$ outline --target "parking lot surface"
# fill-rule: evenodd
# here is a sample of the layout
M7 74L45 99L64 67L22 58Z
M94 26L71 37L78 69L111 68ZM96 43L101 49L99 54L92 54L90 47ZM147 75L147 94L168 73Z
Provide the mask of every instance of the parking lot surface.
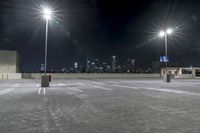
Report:
M74 79L72 80L62 79L53 80L48 88L40 88L40 80L4 80L0 81L0 133L200 133L200 84L199 79L173 79L171 83L166 83L161 79L95 79L91 80L81 79Z

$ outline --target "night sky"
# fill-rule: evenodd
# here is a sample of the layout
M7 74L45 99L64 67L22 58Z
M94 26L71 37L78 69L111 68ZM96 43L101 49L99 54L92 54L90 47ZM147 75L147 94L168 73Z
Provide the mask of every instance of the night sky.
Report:
M135 59L138 66L145 67L151 67L151 61L159 61L159 56L164 54L164 40L157 37L157 33L161 29L168 27L177 28L174 34L169 39L169 55L170 61L179 63L182 66L200 66L200 0L113 0L51 0L47 1L41 0L0 0L0 49L11 50L17 50L21 57L21 64L22 70L31 70L33 71L40 70L40 66L44 61L45 22L39 13L39 9L43 3L47 3L55 10L55 17L51 21L49 27L48 52L48 69L60 69L64 67L72 67L75 61L84 65L86 62L86 58L98 58L102 61L111 62L112 55L117 56L117 59L122 61L127 58L131 58Z

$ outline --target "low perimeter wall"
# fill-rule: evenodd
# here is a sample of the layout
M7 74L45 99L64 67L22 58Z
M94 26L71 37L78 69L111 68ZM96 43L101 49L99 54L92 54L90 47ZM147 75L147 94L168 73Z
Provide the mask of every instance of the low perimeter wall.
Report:
M20 73L0 73L0 80L11 79L21 79L22 78L22 74Z
M160 74L96 74L92 73L90 74L84 73L86 74L78 73L69 74L64 73L60 74L61 73L50 73L47 75L51 75L52 79L86 79L103 78L160 78ZM29 79L31 78L36 79L41 78L41 74L39 73L23 73L22 76L22 78Z
M186 78L187 80L187 78L191 79L192 78L196 78L191 74L180 74L182 75L179 75L176 77L182 79Z

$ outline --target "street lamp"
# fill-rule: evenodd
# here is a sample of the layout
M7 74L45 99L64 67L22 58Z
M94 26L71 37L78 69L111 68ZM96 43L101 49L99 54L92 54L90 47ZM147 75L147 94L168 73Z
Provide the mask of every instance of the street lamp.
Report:
M45 54L44 69L44 75L42 75L41 86L44 87L49 87L49 78L46 73L47 71L47 50L48 36L48 23L52 16L52 10L50 8L46 7L44 7L43 10L43 16L46 21L46 27L45 42Z
M159 37L162 37L160 38L164 37L165 39L165 56L166 60L165 63L165 67L166 71L164 72L166 72L164 76L164 80L167 82L170 82L170 75L167 74L168 59L168 42L167 44L168 40L167 42L168 36L169 34L170 36L173 32L173 29L169 28L168 29L164 31L164 30L159 32Z
M46 20L46 28L45 43L45 70L44 71L46 77L47 63L47 49L48 35L48 23L51 18L52 12L50 8L46 7L44 7L43 12L44 19Z

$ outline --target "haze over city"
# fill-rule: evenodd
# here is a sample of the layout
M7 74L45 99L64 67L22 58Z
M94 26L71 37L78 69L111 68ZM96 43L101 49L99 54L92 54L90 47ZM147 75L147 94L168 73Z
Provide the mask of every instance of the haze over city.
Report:
M45 22L38 14L38 10L43 3L48 3L55 10L56 16L49 24L48 57L48 65L47 69L61 70L63 68L69 68L74 66L74 62L78 62L79 65L86 65L87 58L98 58L100 61L112 64L112 56L116 56L119 62L124 62L128 59L134 59L139 67L147 67L151 68L152 61L159 61L159 57L164 55L164 40L159 38L155 38L160 29L170 26L173 28L178 27L176 35L169 39L169 57L171 62L175 62L180 66L197 66L200 64L196 61L200 58L199 32L199 0L193 0L138 0L134 1L130 0L117 1L109 0L51 0L46 1L42 0L31 1L23 0L1 0L0 3L0 45L0 49L11 50L17 50L21 57L21 67L22 71L39 71L44 61Z

